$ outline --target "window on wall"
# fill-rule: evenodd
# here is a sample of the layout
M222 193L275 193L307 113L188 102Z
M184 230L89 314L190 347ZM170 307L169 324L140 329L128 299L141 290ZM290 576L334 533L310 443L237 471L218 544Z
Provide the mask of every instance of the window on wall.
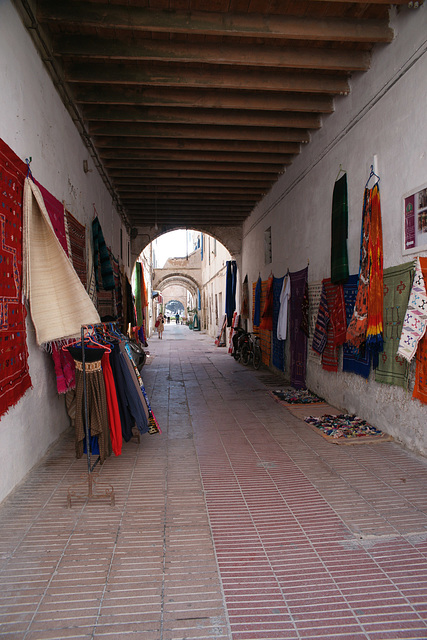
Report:
M265 261L265 265L270 264L272 261L272 252L271 231L271 227L270 227L264 231L264 247Z

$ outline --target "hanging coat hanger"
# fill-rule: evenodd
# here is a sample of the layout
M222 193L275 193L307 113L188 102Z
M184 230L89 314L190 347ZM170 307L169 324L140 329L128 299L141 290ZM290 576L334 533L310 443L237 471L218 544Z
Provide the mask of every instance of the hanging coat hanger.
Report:
M375 184L378 184L380 180L380 178L374 171L374 167L372 164L370 167L370 173L366 183L365 188L368 188L368 185L371 179L372 178L376 178L376 179L373 186L375 186Z
M337 182L342 172L344 175L346 172L346 170L342 168L342 164L339 165L339 170L335 180L335 182Z

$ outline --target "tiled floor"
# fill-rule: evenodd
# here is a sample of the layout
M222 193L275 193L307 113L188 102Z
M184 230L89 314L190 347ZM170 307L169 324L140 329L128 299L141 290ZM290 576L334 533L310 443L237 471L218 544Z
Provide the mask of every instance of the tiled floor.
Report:
M163 433L125 444L122 456L109 458L101 469L99 485L112 483L117 497L113 507L105 497L87 502L79 498L67 509L67 490L86 471L85 460L74 459L72 434L68 432L0 509L0 639L17 640L127 640L288 640L370 640L427 639L427 461L410 454L394 443L341 447L329 443L266 394L268 389L280 385L268 371L255 372L238 364L207 336L167 324L163 340L150 340L151 361L142 373Z

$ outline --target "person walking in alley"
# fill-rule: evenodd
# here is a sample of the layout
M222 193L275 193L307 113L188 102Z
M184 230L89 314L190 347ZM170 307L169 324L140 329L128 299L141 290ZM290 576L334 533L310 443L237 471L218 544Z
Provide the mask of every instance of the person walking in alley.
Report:
M164 317L162 313L160 312L156 320L155 327L157 328L158 334L159 339L162 339L162 335L164 330Z
M177 312L175 316L176 322L176 324L179 324L180 322L180 316L178 312Z

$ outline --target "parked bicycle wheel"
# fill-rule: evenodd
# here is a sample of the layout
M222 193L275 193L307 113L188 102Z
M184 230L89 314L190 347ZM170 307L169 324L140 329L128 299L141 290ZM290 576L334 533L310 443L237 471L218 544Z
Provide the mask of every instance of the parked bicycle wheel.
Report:
M240 360L245 366L248 365L250 357L250 353L249 346L245 343L242 347Z
M261 350L259 346L255 345L254 347L253 358L253 363L254 369L258 370L260 368L262 360Z

